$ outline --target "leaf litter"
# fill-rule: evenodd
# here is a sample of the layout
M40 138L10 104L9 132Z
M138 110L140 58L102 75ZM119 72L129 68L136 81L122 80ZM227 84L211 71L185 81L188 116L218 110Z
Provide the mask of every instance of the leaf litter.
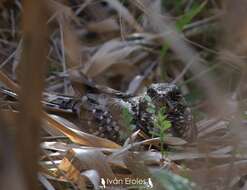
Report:
M245 132L246 119L245 78L246 70L244 64L246 49L244 33L246 26L238 28L233 24L240 13L244 14L241 7L229 1L225 3L218 1L171 1L155 0L115 1L111 0L97 1L63 1L47 0L37 6L27 0L25 4L17 1L0 1L0 50L0 74L1 88L6 88L13 93L7 94L1 92L1 120L7 128L0 130L0 134L7 134L1 146L9 147L1 149L3 155L11 153L13 160L0 159L0 164L9 167L9 171L3 170L0 174L9 180L21 173L24 177L15 179L21 189L41 186L45 189L102 189L106 185L113 189L149 188L162 189L242 189L246 186L247 164ZM55 98L64 95L75 98L83 102L82 97L88 94L107 94L107 96L124 98L128 95L139 95L151 84L157 82L173 82L180 86L182 92L193 111L194 121L198 131L198 139L192 143L178 137L166 135L161 143L160 138L147 136L141 130L130 133L122 144L91 133L84 124L90 121L86 111L71 115L71 110L41 109L42 94L52 94ZM141 187L136 184L126 184L128 178L133 183L138 179L143 182ZM1 188L17 189L6 181ZM165 155L163 160L160 145L164 143ZM246 8L246 3L242 0L238 3ZM40 5L44 8L44 12L37 11ZM29 17L34 11L37 17ZM103 96L100 106L105 104ZM40 19L40 25L36 28L38 19ZM121 184L113 184L114 179L116 183L126 182ZM47 67L45 75L42 70ZM10 142L20 144L13 146ZM237 43L239 39L243 39L241 43ZM36 178L32 174L38 174Z

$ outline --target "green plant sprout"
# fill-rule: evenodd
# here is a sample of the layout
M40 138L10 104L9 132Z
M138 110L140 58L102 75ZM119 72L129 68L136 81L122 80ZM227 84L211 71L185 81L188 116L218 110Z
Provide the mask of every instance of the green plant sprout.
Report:
M154 120L154 128L158 129L158 132L155 132L154 130L153 134L158 137L159 137L160 141L162 160L164 160L164 155L165 157L166 151L164 149L164 144L165 138L167 135L167 130L172 127L171 122L167 119L167 115L165 115L165 109L164 107L160 109L159 109L158 113L155 115Z
M198 15L203 9L205 6L207 2L208 1L204 1L202 4L198 5L199 4L194 4L191 8L191 9L186 12L183 16L178 19L176 23L176 27L178 31L182 31L186 25L190 23L194 17Z
M153 122L154 128L158 130L158 132L152 131L151 133L155 136L159 137L161 146L161 150L162 160L164 160L164 157L166 153L164 149L164 144L165 138L167 134L167 130L172 127L171 122L168 120L166 115L165 114L165 107L161 108L157 111L156 112L156 108L152 101L151 97L145 94L144 99L146 101L147 105L146 111L149 113L154 114L154 120ZM127 135L130 135L133 130L135 127L135 125L133 123L133 119L134 119L132 114L129 110L128 108L124 108L122 111L123 120L127 130ZM123 137L126 135L122 134L120 135Z
M198 15L203 9L207 3L207 1L204 1L202 4L198 5L199 4L194 4L189 10L185 12L185 14L180 17L176 22L176 27L177 31L182 32L186 25L188 25L192 21L194 17ZM167 42L165 42L162 47L160 51L160 55L161 59L164 59L170 46ZM163 74L165 70L164 66L162 66L161 69L161 75L164 80L165 78Z
M156 111L155 106L152 102L152 100L150 96L146 95L145 94L144 99L147 103L147 106L146 111L149 113L154 114Z
M156 109L154 103L153 105L152 100L150 96L146 95L144 97L145 101L146 99L147 105L146 111L150 113L155 114L154 119L154 128L159 130L158 131L158 132L153 131L152 134L155 136L159 137L161 145L161 150L162 160L163 160L166 153L164 149L164 144L165 138L167 134L167 130L172 127L171 122L168 120L166 115L165 114L165 107L159 109L157 113L156 114Z
M130 135L135 127L135 125L133 123L133 116L132 114L127 107L124 107L122 111L123 120L124 124L126 127L127 134L125 134L120 132L120 133L123 138Z
M205 6L207 2L208 1L204 1L202 4L198 5L196 5L192 6L190 10L189 10L182 16L176 21L176 29L181 32L187 24L189 24L195 16L196 16L202 11ZM167 42L163 44L160 54L162 58L165 56L169 48L169 44Z

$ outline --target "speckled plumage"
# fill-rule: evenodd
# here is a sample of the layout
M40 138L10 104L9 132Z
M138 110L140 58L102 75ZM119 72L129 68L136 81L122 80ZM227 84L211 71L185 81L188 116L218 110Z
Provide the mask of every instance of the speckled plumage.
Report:
M174 136L180 137L188 141L194 141L196 138L197 132L193 122L193 118L190 109L186 105L186 103L180 91L176 85L165 83L160 83L156 84L153 84L147 88L145 93L141 95L136 97L132 97L125 100L117 98L105 98L103 108L102 106L92 113L91 121L93 122L93 134L113 140L118 142L122 142L125 140L122 134L126 131L126 124L123 122L122 111L126 107L133 116L133 120L132 123L135 128L131 130L136 130L140 129L144 131L147 135L153 135L152 131L156 130L153 125L155 113L149 113L147 110L147 105L148 103L145 97L149 96L152 103L155 107L155 112L162 108L165 108L165 114L172 125L171 129L168 131Z
M146 101L143 97L147 94L151 99L152 103L155 105L155 109L156 113L160 108L165 108L165 114L170 121L172 125L170 131L174 137L175 136L180 137L188 141L195 141L197 133L196 128L193 122L193 118L192 114L190 110L186 105L186 103L179 89L176 85L165 83L159 83L150 85L146 92L142 97L139 102L137 116L138 114L137 125L147 133L150 134L153 129L153 122L154 114L145 112Z
M144 94L135 97L125 96L121 97L117 96L113 97L106 93L92 94L89 93L80 98L66 96L53 94L44 93L44 105L48 110L55 111L61 111L67 113L77 113L80 117L83 129L87 129L88 132L95 135L113 140L117 142L124 142L128 135L128 133L140 129L150 136L155 132L159 132L157 128L154 127L154 118L158 111L162 108L166 111L164 113L170 122L171 122L172 126L168 131L174 136L180 137L188 141L193 141L196 139L197 133L196 127L193 122L193 118L190 110L186 105L186 103L180 91L176 85L167 83L157 83L149 86ZM123 117L123 110L126 109L132 116L131 127L127 127ZM16 94L4 88L0 88L1 92L16 99ZM149 104L153 104L153 112L148 111Z

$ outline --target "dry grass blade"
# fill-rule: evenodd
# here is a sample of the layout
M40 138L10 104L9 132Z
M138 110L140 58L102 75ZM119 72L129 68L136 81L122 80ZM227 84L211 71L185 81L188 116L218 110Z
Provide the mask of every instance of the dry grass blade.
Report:
M47 190L55 190L55 189L52 185L46 178L46 177L41 174L38 175L39 180Z
M82 146L75 144L68 144L63 142L49 141L50 142L45 142L41 143L41 147L44 149L56 151L62 152L66 152L70 149L77 148L88 150L93 150L100 151L106 154L110 154L117 151L117 149L106 148L96 147Z
M209 153L201 153L190 151L192 152L187 151L185 152L178 153L176 152L167 152L167 158L172 161L180 161L184 160L185 161L190 161L188 160L194 161L198 159L204 159L217 160L222 161L220 162L226 161L226 162L230 160L232 156L230 154L226 154L214 153L213 152ZM148 163L156 162L157 163L160 161L161 155L159 152L153 152L149 151L151 152L145 152L140 154L141 156L141 160Z
M52 142L48 141L50 142L42 142L41 145L42 149L51 150L61 152L67 152L69 149L74 148L78 148L78 145L77 147L72 145L73 146L69 146L72 144L68 144L61 142Z
M108 157L108 160L113 161L119 158L119 157L123 157L125 155L132 149L138 147L142 145L153 145L157 147L161 146L160 145L160 139L158 138L153 138L151 139L147 139L142 141L129 144L125 143L125 146L124 146L120 149ZM167 137L164 142L165 144L170 145L176 146L185 145L187 142L179 138L173 137Z
M20 116L17 121L19 125L16 129L16 137L18 157L22 168L22 174L28 185L28 189L37 189L37 176L38 166L37 162L39 157L39 147L40 133L42 110L41 97L44 84L45 65L48 45L48 27L46 22L47 20L47 9L45 1L36 2L29 0L25 0L23 3L23 47L20 66L21 75L20 80L21 87L20 92Z
M227 127L229 124L228 122L224 121L220 121L218 122L213 125L209 126L206 128L201 130L198 135L199 138L203 138L209 136L213 134L215 135L217 132L221 132L226 133L227 131Z
M125 156L124 162L128 168L129 168L132 173L134 177L136 177L140 179L147 179L151 177L151 174L148 168L144 165L143 161L142 161L139 159L137 154L130 153ZM159 182L154 179L152 179L154 185L153 187L154 189L158 189L160 190L164 189L160 184Z
M71 23L72 21L77 22L79 22L78 21L75 15L69 6L66 6L66 5L53 0L50 0L51 4L51 10L58 23L60 27L61 48L64 55L63 60L66 56L66 61L68 58L68 62L66 64L69 68L73 67L79 64L81 59L80 50L81 50L81 46L77 35L76 34L75 30L73 30L73 27ZM65 60L62 61L65 62Z
M9 88L11 89L15 92L17 92L19 88L17 84L11 80L9 78L5 73L2 72L4 71L0 71L0 81Z
M109 3L114 9L116 9L120 16L124 18L126 22L127 22L131 25L129 26L133 26L138 32L142 32L142 27L138 24L134 18L130 13L120 2L113 0L103 0Z
M85 60L82 60L81 57L81 44L80 44L77 36L75 32L70 25L65 23L63 27L64 35L64 45L65 51L68 61L68 69L76 66L80 65L80 64L85 62Z
M13 138L11 137L9 128L11 125L10 123L6 122L4 118L6 118L6 114L3 116L1 112L0 115L0 120L1 124L0 133L0 152L1 150L0 163L1 167L0 176L1 189L6 189L13 190L18 189L22 190L27 189L26 180L25 182L22 176L21 178L22 171L20 170L21 168L17 159L17 158L13 141ZM13 179L15 179L15 183L13 183Z
M102 33L102 34L110 32L114 32L119 31L119 27L118 24L115 19L111 18L107 18L109 19L106 19L102 21L93 23L89 23L87 27L90 32Z
M231 176L244 176L247 174L247 170L246 166L247 162L246 160L240 160L242 161L237 161L232 164L233 163L229 163L217 166L209 169L207 168L190 171L188 174L189 176L193 177L194 180L200 184L200 183L203 184L201 180L205 177L207 177L209 183L210 182L226 178L229 174L229 172L231 172ZM224 182L223 180L222 182Z
M72 20L76 21L77 20L74 14L69 6L66 6L66 5L54 0L48 0L49 8L50 12L53 14L50 18L48 22L50 22L55 18L59 20L60 22L66 20L67 20L67 21L72 19Z

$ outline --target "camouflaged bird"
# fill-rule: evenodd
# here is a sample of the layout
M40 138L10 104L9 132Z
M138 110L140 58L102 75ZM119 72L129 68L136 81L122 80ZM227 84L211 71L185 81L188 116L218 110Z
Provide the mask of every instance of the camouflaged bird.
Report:
M160 109L165 109L164 114L171 123L172 127L168 131L174 136L179 137L191 142L195 140L197 135L196 127L193 122L192 114L190 110L186 105L186 103L179 89L176 85L167 83L159 83L150 85L144 93L138 96L131 96L120 92L111 94L109 89L104 89L103 92L95 93L88 93L81 97L73 97L60 95L56 94L44 93L43 104L48 111L70 113L79 115L80 120L84 130L90 133L100 137L109 139L119 143L125 142L129 132L133 132L140 129L149 136L153 136L154 132L159 133L158 129L154 127L154 122L155 116ZM130 126L126 126L125 118L123 118L123 110L127 110L130 114L132 118ZM4 88L0 88L2 93L17 99L17 96L12 92ZM150 103L153 107L153 111L149 111L149 107Z
M165 83L151 84L147 89L146 92L139 96L124 98L111 97L103 95L88 94L80 104L79 112L80 117L84 124L88 126L89 132L95 135L113 140L117 142L122 142L124 141L129 130L134 131L140 129L149 136L152 136L153 132L160 133L154 126L154 122L155 116L161 108L164 108L166 117L170 121L172 126L168 131L174 136L179 137L191 142L195 140L197 135L197 131L193 121L191 110L186 105L186 103L180 91L176 85ZM134 117L127 127L123 117L123 110L127 110ZM148 110L148 106L151 102L155 109L151 112ZM83 110L89 110L87 114Z

